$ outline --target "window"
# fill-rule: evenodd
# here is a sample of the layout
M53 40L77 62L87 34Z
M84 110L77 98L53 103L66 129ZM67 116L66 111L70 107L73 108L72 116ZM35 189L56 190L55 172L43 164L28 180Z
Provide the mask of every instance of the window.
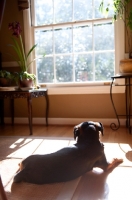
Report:
M87 82L106 81L111 80L111 76L114 75L115 63L115 50L114 25L112 22L111 18L104 19L98 9L99 8L100 0L41 0L36 0L31 2L34 9L32 16L34 16L32 21L34 28L34 33L35 43L37 43L37 56L42 55L45 51L46 55L45 58L37 60L36 65L38 81L40 83L64 83L69 82L74 83L83 82Z
M59 94L64 92L64 91L69 85L70 89L70 93L76 93L75 90L79 93L89 93L89 88L91 93L99 93L99 89L102 93L107 84L103 84L111 82L111 76L119 72L119 61L124 58L124 25L121 19L113 24L110 15L108 18L104 18L99 11L100 0L31 0L31 27L30 24L30 19L29 10L24 10L25 42L27 50L35 43L37 43L36 56L42 55L46 53L45 57L36 61L32 72L36 74L40 85L46 84L48 88L61 87ZM101 89L94 87L94 88L90 86L101 86ZM104 93L109 93L109 85L107 89ZM63 90L63 85L65 89ZM69 91L69 88L66 89Z

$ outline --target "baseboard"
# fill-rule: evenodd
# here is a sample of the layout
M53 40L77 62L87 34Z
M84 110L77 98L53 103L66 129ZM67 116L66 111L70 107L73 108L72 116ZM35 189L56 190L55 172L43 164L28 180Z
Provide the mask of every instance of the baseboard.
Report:
M116 118L48 118L48 124L51 125L75 125L85 121L95 121L103 123L103 125L109 126L112 123L114 123L118 125L118 122ZM28 124L28 118L14 118L14 124ZM45 118L33 118L33 124L46 124L46 122ZM4 118L4 122L8 124L11 124L11 118ZM126 119L120 119L120 125L123 126L126 124Z

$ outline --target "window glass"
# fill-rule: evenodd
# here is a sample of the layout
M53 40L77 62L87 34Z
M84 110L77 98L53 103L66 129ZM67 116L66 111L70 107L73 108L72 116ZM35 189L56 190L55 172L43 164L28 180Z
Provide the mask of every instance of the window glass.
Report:
M72 60L72 56L57 56L56 59L56 78L57 82L72 82L73 80L73 75Z
M75 21L82 20L91 19L93 15L92 2L91 0L88 2L88 0L76 0L72 1L74 2L74 9L73 11L74 15L74 19Z
M54 23L57 23L68 22L72 21L72 0L54 0L54 16L53 20L54 18Z
M109 14L109 18L105 18L99 11L100 0L41 0L34 0L34 11L32 14L34 17L34 23L33 23L35 43L37 44L37 48L36 52L37 56L43 55L45 53L45 57L36 61L36 69L37 73L38 83L64 83L71 82L69 83L84 82L109 81L114 74L115 70L115 34L114 25ZM104 2L107 3L107 0Z
M51 0L42 0L44 1L40 0L34 0L36 1L32 1L32 3L35 2L35 7L33 15L35 16L35 24L33 25L38 26L46 24L50 24L53 23L53 1Z
M104 23L100 24L94 24L94 47L95 51L104 50L114 50L114 25L111 23Z
M36 63L37 65L37 76L40 84L41 83L53 83L54 79L54 70L53 65L54 67L53 62L53 57L46 57L43 59L38 59Z
M43 55L45 50L46 54L46 55L54 53L53 52L53 41L52 37L53 33L52 35L52 30L40 30L36 29L35 32L35 44L37 44L37 56L41 55L39 54Z
M74 48L74 52L83 52L92 51L92 47L93 49L92 44L93 46L92 37L92 26L90 25L86 25L84 26L74 26L73 33L73 40Z
M55 29L54 32L54 41L55 53L58 54L63 53L61 54L66 53L72 52L72 32L71 28L61 28L59 29Z

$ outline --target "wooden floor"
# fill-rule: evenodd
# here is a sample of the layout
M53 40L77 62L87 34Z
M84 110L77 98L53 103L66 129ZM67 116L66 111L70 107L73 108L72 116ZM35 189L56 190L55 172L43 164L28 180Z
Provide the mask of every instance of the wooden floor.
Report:
M47 126L43 125L33 125L33 136L38 136L57 137L73 137L73 132L74 126L70 125L51 125ZM111 128L107 126L108 127L104 127L104 136L100 138L102 142L107 142L111 143L116 142L131 143L132 145L132 134L129 134L129 130L124 127L119 128L117 131L115 131L111 130ZM8 125L0 126L0 136L28 136L29 134L29 126L24 124L22 125L17 125L11 126L13 125Z
M106 156L109 160L115 157L123 158L124 162L113 171L109 175L108 173L104 173L98 169L94 169L94 170L83 177L74 194L72 199L66 199L69 200L132 200L132 134L129 134L128 130L124 127L122 127L116 131L111 130L110 127L104 127L104 137L101 136L101 140L105 145L105 150ZM56 137L63 137L61 138L68 137L73 138L73 130L74 126L61 126L49 125L48 127L41 125L33 125L33 136ZM15 126L8 125L0 126L0 136L29 136L29 129L28 125L13 125Z

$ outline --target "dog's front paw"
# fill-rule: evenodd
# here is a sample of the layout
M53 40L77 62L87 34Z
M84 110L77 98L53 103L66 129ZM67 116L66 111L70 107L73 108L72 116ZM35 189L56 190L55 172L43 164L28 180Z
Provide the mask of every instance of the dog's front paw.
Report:
M122 160L124 159L120 159L114 158L112 162L108 164L106 171L111 171L115 168L124 161Z

